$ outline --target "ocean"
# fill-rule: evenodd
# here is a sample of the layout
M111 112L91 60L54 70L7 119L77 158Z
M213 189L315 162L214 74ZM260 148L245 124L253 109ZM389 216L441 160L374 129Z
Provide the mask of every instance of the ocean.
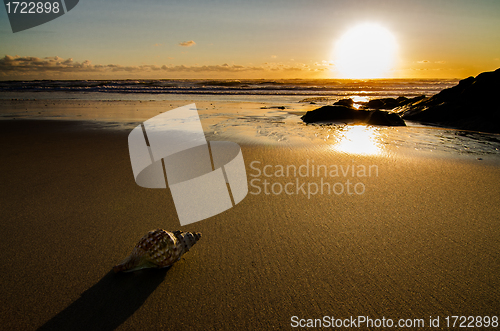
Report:
M323 96L333 98L360 97L373 98L405 96L410 97L421 95L431 96L458 83L458 79L401 79L357 80L316 79L314 80L289 79L285 80L73 80L69 81L49 80L25 81L0 81L0 98L9 99L21 92L23 97L53 98L92 99L96 97L106 100L124 99L129 100L137 99L166 100L171 99L173 95L208 95L212 98L224 99L224 96L259 96L270 97L274 96L303 97Z
M347 140L353 142L346 147L345 152L364 152L360 146L372 145L381 150L385 148L408 150L420 153L429 153L468 157L481 160L486 157L500 162L500 135L494 134L444 128L417 123L407 122L408 127L369 127L360 131L360 128L347 125L306 125L300 120L301 110L308 110L346 98L351 98L356 102L380 98L399 97L431 96L458 83L459 79L400 79L352 80L314 79L316 80L288 79L284 80L70 80L0 81L0 100L33 100L154 101L201 102L242 103L261 103L258 108L246 108L244 112L226 108L199 111L202 121L213 123L207 136L214 139L229 138L237 141L243 135L248 138L250 132L258 139L280 143L294 141L294 138L320 140L340 146L339 142ZM19 116L3 112L0 117ZM131 128L137 124L130 121ZM107 108L103 107L101 111L105 112ZM66 114L59 114L64 118Z

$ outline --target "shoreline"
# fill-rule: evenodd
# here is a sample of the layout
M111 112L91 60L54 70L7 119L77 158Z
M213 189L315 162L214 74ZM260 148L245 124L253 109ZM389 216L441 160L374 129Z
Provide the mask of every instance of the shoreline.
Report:
M208 140L230 140L242 145L271 145L289 148L307 147L332 148L344 153L367 154L405 155L412 157L460 159L496 163L500 162L500 134L493 134L423 125L419 123L410 123L405 127L352 126L305 125L299 117L309 110L319 107L318 105L291 103L233 102L208 102L196 100L146 101L62 100L0 100L1 109L0 120L48 120L89 122L88 125L113 130L131 130L142 122L163 112L192 103L196 103L205 134ZM497 145L496 151L493 144Z

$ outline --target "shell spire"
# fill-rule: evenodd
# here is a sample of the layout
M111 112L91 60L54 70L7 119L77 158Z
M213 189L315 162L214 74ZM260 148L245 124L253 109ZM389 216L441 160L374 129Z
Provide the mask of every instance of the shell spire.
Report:
M139 241L134 248L131 254L119 264L113 267L114 272L129 272L146 268L164 268L170 266L177 261L201 238L201 233L186 232L178 231L170 232L162 229L158 229L149 232L143 237Z

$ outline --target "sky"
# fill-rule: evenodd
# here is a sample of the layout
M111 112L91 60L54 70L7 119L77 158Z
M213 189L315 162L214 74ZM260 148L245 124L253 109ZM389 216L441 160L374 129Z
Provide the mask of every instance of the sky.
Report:
M338 55L339 40L355 27L365 24L382 27L392 35L396 45L389 68L383 72L381 78L464 78L500 68L500 0L422 0L416 1L394 0L309 0L305 1L287 0L180 0L82 0L68 13L50 22L21 32L13 33L8 20L6 7L0 9L0 80L59 79L157 79L194 78L233 79L256 78L349 78L350 73L341 73ZM368 45L365 39L352 40L353 49L349 58L359 55L382 54L387 47L382 43Z

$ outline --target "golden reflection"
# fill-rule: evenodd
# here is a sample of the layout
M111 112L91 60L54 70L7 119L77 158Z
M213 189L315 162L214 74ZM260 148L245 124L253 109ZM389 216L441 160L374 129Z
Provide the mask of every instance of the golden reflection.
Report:
M351 154L356 154L374 155L382 153L379 144L379 135L376 128L370 126L358 125L347 126L345 131L340 135L338 143L332 146L333 150Z
M351 98L353 101L354 102L353 107L357 109L359 109L361 105L360 103L363 102L368 102L370 101L369 97L365 96L361 96L355 95L356 96L352 96ZM362 92L364 92L363 90Z
M354 103L365 102L371 101L370 100L370 98L366 96L352 95L351 98L352 99ZM366 91L361 91L361 93L365 92Z

